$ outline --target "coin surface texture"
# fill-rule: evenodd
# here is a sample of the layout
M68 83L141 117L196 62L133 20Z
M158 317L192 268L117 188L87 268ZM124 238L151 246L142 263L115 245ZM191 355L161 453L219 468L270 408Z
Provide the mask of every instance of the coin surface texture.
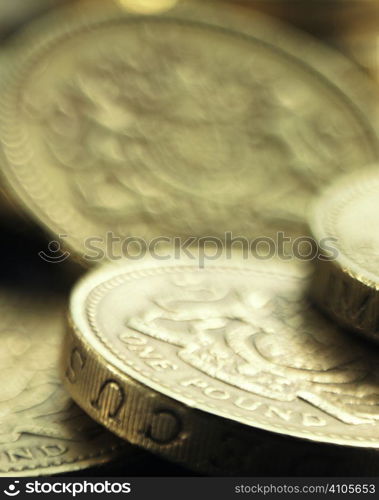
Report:
M379 340L379 168L376 167L345 176L328 188L314 204L310 223L314 235L318 241L329 239L336 255L325 255L328 259L318 261L318 271L314 276L311 292L317 303L337 320L375 340Z
M106 462L119 456L122 450L126 453L128 449L115 436L101 428L77 407L63 388L60 380L58 367L64 328L64 320L65 304L60 297L46 294L42 296L35 293L33 299L29 295L2 288L0 295L1 326L0 335L0 476L27 476L44 475L67 472Z
M309 276L303 267L287 262L248 263L242 259L209 264L202 269L184 261L157 262L150 260L134 265L105 267L85 277L76 288L71 298L70 310L72 326L65 350L65 384L72 396L87 413L120 436L171 459L208 469L221 442L229 432L240 437L239 442L247 442L258 429L323 443L376 448L379 444L375 429L379 426L379 357L359 339L351 338L314 309L304 298ZM237 474L242 467L237 454Z
M64 244L89 261L107 258L107 239L108 235L141 237L148 240L160 236L221 236L228 231L252 237L280 229L301 227L310 197L337 174L374 161L379 158L377 91L351 62L314 41L254 13L249 14L220 3L184 2L162 2L167 8L145 13L127 7L136 2L80 2L77 6L58 12L32 27L11 43L4 62L5 74L0 101L0 134L4 158L1 167L7 190L31 215L53 233L65 236Z

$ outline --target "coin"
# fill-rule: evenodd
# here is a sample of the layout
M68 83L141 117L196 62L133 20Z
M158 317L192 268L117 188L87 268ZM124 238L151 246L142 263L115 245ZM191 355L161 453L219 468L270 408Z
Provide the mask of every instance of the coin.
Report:
M305 210L314 193L338 174L376 160L379 156L377 91L350 61L309 39L257 14L244 12L222 3L165 1L155 12L135 12L135 2L85 2L57 13L32 27L9 46L4 68L6 75L0 98L0 133L4 158L1 164L4 183L14 200L51 233L64 236L64 244L87 262L108 258L109 235L118 239L118 255L125 254L124 238L132 236L150 241L161 236L222 236L229 231L252 238L284 229L295 232L303 227Z
M125 457L131 461L133 457L132 451L125 445L90 419L77 407L63 388L59 376L59 359L63 337L65 304L61 297L40 292L32 295L2 287L0 294L1 327L0 337L0 476L33 476L69 472L107 462L125 452Z
M273 449L285 456L299 459L301 444L289 440L288 435L314 442L355 447L378 448L377 430L379 415L378 354L359 340L352 338L315 310L304 297L309 278L309 269L291 261L250 262L234 259L210 262L202 269L185 259L160 262L151 258L137 264L101 268L84 277L76 287L70 301L71 331L67 338L64 355L64 383L73 398L92 417L120 436L165 457L204 471L238 474L251 470L251 462L273 462ZM287 466L282 459L278 471L285 472Z
M379 340L379 204L379 173L377 167L351 175L345 176L327 189L314 204L310 223L313 233L318 241L327 241L331 253L321 252L322 259L317 262L318 270L315 274L311 289L312 294L317 303L337 320L374 340Z

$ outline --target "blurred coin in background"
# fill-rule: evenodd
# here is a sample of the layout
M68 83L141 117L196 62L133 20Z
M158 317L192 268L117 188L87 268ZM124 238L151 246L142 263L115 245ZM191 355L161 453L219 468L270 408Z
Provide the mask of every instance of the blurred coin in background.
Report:
M353 0L229 0L233 4L265 13L289 23L318 37L341 51L354 60L364 69L379 83L379 50L378 46L379 34L379 3L375 0L363 0L359 1Z
M341 172L353 170L379 157L377 93L366 78L346 59L315 42L256 14L246 15L229 5L198 2L180 2L175 6L151 15L138 14L125 3L82 2L74 8L56 12L9 43L6 60L6 79L0 99L0 133L3 152L1 166L5 189L18 205L50 232L65 235L64 244L83 259L101 260L105 258L109 235L139 237L149 241L160 236L223 236L227 230L251 238L284 230L294 233L304 227L307 206L314 193Z
M67 4L70 0L30 0L26 2L23 0L15 0L10 2L7 0L0 0L0 80L4 78L3 69L3 65L1 61L1 53L2 45L5 41L7 37L13 34L23 26L35 18L44 14L51 9ZM14 219L14 208L6 196L0 196L0 208L3 220L5 218ZM19 218L20 224L25 221Z
M64 326L65 303L59 295L29 289L29 293L2 287L0 294L0 444L0 476L26 476L45 475L73 471L108 462L125 453L125 467L129 461L133 463L134 449L129 448L111 434L107 432L88 417L77 407L63 388L59 376L59 362ZM80 366L80 357L76 361Z

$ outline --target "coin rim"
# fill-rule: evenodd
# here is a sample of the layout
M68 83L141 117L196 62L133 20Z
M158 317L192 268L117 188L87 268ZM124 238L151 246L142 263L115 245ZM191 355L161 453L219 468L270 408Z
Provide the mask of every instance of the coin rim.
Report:
M339 178L324 190L314 201L311 205L310 211L309 224L311 231L317 242L325 238L336 237L337 233L335 228L337 223L338 217L351 201L365 195L370 188L379 194L379 165L373 165L367 169L350 173ZM341 274L345 274L352 279L351 283L358 281L372 289L379 291L379 272L376 274L363 267L354 260L353 256L349 255L346 251L341 239L336 241L336 247L339 253L337 258L330 262L338 269Z

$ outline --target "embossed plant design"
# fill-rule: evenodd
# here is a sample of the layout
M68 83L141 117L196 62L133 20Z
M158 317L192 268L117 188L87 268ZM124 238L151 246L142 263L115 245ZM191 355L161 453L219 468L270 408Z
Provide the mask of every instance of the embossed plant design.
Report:
M209 375L231 385L257 395L283 402L301 399L348 424L368 424L379 420L379 402L377 364L358 341L349 338L316 312L308 303L296 296L282 296L251 290L229 290L200 284L188 287L174 285L171 293L167 297L154 299L153 305L142 318L133 318L129 326L143 333L178 346L178 356L188 364Z

